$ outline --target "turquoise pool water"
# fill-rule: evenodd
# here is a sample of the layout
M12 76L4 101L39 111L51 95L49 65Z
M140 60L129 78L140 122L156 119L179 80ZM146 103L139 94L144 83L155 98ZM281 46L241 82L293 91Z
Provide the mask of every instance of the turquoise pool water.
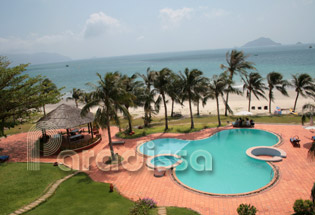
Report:
M174 164L179 161L179 159L173 156L165 155L167 156L160 156L156 157L151 160L151 164L155 165L153 166L158 166L165 167L170 166Z
M249 148L255 146L271 146L276 144L279 140L277 136L271 133L262 130L252 129L233 129L219 132L208 138L200 140L184 140L168 138L166 139L158 139L144 143L139 148L140 152L150 156L162 154L176 154L182 156L183 163L176 167L175 174L178 180L185 185L191 188L204 192L216 194L237 194L250 192L258 189L268 184L272 179L274 175L273 171L270 165L264 161L255 160L247 156L245 152ZM201 157L197 159L191 159L198 150L209 152L212 157L212 167L211 171L198 171L192 166L205 163L205 159Z

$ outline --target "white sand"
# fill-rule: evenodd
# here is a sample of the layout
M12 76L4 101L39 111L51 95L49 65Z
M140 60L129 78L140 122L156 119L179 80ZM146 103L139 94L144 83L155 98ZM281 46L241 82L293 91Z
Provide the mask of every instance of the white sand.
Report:
M288 90L289 97L284 96L279 92L275 90L274 93L275 100L272 104L272 114L277 106L281 108L293 108L296 95L296 92L292 89ZM229 104L235 114L240 111L248 111L248 100L245 95L236 95L230 94L229 99ZM257 110L250 110L254 114L265 115L269 115L269 102L263 98L258 101L252 94L251 106L255 106ZM200 114L203 115L210 115L208 114L216 115L217 111L216 108L216 104L215 100L208 100L207 104L203 107L200 103ZM174 112L180 113L185 116L189 116L189 109L188 102L184 102L183 106L175 103L174 108ZM308 98L308 99L299 96L296 109L297 113L302 111L302 106L307 103L315 103L312 99ZM143 106L138 108L130 108L131 114L136 118L143 117L144 115ZM46 111L47 113L54 109L59 105L63 103L71 105L75 105L73 101L69 101L63 100L57 104L49 105L46 106ZM220 97L220 114L223 115L224 113L224 105L222 100ZM161 104L160 112L155 116L164 116L164 106L165 105ZM168 97L167 110L168 108L168 116L171 112L171 101ZM195 115L197 112L197 107L193 104L193 111ZM264 106L268 106L268 110L264 110ZM82 108L84 104L80 104L79 107ZM93 112L97 111L95 107L92 111ZM258 107L262 107L262 109L258 111Z

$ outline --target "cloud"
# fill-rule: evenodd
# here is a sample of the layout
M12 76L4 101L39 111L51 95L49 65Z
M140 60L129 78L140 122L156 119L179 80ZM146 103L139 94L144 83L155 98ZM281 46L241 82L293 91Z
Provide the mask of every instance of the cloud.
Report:
M167 29L173 27L178 26L181 22L182 21L186 19L190 19L191 18L191 14L193 11L193 9L192 8L188 8L176 9L176 10L169 8L163 8L165 9L161 9L159 13L159 17L162 21L162 27L163 29Z
M59 34L46 35L40 36L34 33L30 33L28 37L26 38L11 37L3 38L0 37L0 52L5 53L7 52L12 53L17 53L24 52L28 53L42 51L47 51L46 49L48 48L55 47L55 48L61 44L62 44L75 41L81 38L77 35L70 31L66 31Z
M223 17L229 15L229 12L223 9L218 8L215 8L211 9L211 10L204 13L205 16L209 18L214 18Z
M95 13L91 14L89 18L86 21L85 26L83 31L85 39L86 38L90 38L97 37L104 34L112 29L120 27L120 22L116 19L105 14L106 13L100 12L99 13Z

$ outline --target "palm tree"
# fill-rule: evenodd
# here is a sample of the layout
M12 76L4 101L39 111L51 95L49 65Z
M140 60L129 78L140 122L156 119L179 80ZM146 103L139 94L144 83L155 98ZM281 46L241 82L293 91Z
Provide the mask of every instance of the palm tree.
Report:
M217 108L218 126L221 126L220 114L219 107L219 97L220 95L223 99L224 94L224 90L225 90L228 84L229 79L224 72L220 76L214 75L210 81L210 82L208 85L208 91L206 96L205 99L206 100L209 98L214 99L216 100Z
M315 114L315 105L310 103L303 105L302 109L303 111L302 120L302 124L304 125L305 120L306 122L306 118L309 118L310 120L310 126L314 125L313 124L313 117Z
M75 102L76 107L78 108L78 103L80 99L83 94L83 91L80 89L73 88L71 92L72 96L71 94L71 97L67 97L66 99L67 101L70 100L74 100Z
M264 94L264 90L267 89L265 86L264 82L263 84L263 79L259 73L255 72L251 72L249 75L245 75L242 79L244 83L243 87L243 91L247 90L246 98L247 97L249 101L248 107L248 111L250 111L251 95L253 93L255 97L259 100L259 97L266 98Z
M283 75L277 72L272 72L267 75L267 79L269 91L268 98L269 96L269 112L271 115L271 102L275 101L274 100L274 98L273 89L275 88L283 94L283 95L288 96L288 94L286 88L289 84L286 80L283 80Z
M65 88L64 87L59 89L57 87L51 80L46 78L41 82L41 86L40 94L42 98L42 106L44 114L45 116L46 114L45 105L48 104L54 104L58 103L61 99L61 96L64 94L61 94L61 90Z
M295 89L296 93L297 93L294 105L293 111L295 111L297 102L299 95L303 96L304 97L311 96L309 97L315 98L315 86L314 81L311 76L305 73L304 73L300 75L299 74L293 75L291 76L293 77L292 84Z
M129 113L129 107L133 106L134 107L135 107L141 104L140 103L138 99L137 101L137 96L140 90L141 87L142 89L142 82L138 81L136 81L137 77L137 75L135 74L131 76L123 75L122 74L121 79L123 86L128 94L127 93L123 103ZM128 122L128 129L129 133L132 132L132 118L130 114L126 115Z
M124 100L128 95L121 81L121 75L117 72L114 73L106 73L103 79L99 73L96 74L99 78L98 85L94 85L90 84L94 89L92 93L92 100L84 106L81 112L83 116L89 112L92 107L98 107L95 116L95 122L103 129L107 129L108 133L108 137L112 160L116 160L112 144L111 135L110 125L111 119L119 123L119 118L117 114L117 109L121 110L125 115L129 114L127 110L123 104Z
M92 95L94 94L86 92L85 92L84 91L79 99L80 102L84 104L86 104L92 101Z
M182 87L182 100L188 100L190 113L191 123L191 129L195 128L194 127L194 124L192 108L192 101L196 94L197 94L196 89L200 84L200 83L204 82L205 78L201 75L203 75L202 71L200 71L196 69L191 70L191 72L187 67L184 72L184 74L180 72L181 83Z
M253 63L246 60L247 56L246 57L242 51L238 51L234 49L230 52L227 52L226 55L227 66L221 64L221 68L226 70L229 74L230 83L234 82L233 81L233 76L237 71L240 75L244 75L248 72L245 70L251 69L255 70L257 68L255 68ZM227 88L226 94L225 105L225 116L227 116L228 107L229 93L231 93L235 91L232 86L233 85L229 84Z
M193 99L194 102L197 107L197 114L195 115L200 116L200 100L201 102L206 95L206 93L208 89L208 79L206 78L204 78L204 80L198 83L195 88L195 92L196 92Z
M180 95L182 88L182 83L179 75L175 73L172 72L171 76L169 82L170 80L169 86L167 92L170 97L172 102L171 107L171 117L175 116L174 115L174 103L181 103L180 99L181 95Z
M154 100L157 94L157 93L156 89L152 88L154 81L156 73L156 72L150 70L150 68L147 68L146 74L141 74L137 73L137 75L141 77L143 80L144 86L140 91L137 96L137 99L139 102L144 108L144 126L147 128L152 120L152 113L154 114L159 112L161 99L159 97L156 101ZM154 104L154 107L151 105Z
M165 131L168 130L168 121L167 112L167 108L166 104L167 102L165 97L168 90L169 84L170 79L172 72L171 70L167 68L163 68L163 69L157 72L155 72L154 86L160 95L159 97L162 97L163 102L164 106L165 116Z

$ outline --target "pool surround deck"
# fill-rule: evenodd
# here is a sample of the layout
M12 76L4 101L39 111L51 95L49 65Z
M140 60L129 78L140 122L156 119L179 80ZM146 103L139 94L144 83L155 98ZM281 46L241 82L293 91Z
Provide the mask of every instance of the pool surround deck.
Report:
M253 195L227 198L211 196L197 193L180 186L173 178L169 169L165 177L158 178L153 176L153 170L149 169L145 165L137 171L131 172L119 167L117 171L102 172L96 167L96 158L91 158L91 164L87 172L93 180L101 182L113 183L123 196L133 200L146 197L152 198L157 202L159 206L173 206L190 208L197 211L202 214L221 215L235 215L237 207L242 203L254 205L258 210L259 215L288 215L293 213L293 205L296 199L309 199L311 190L315 181L315 162L308 159L308 151L312 144L311 137L315 135L309 130L304 129L301 125L255 124L256 128L277 134L282 137L283 142L276 146L287 152L288 157L281 162L273 164L280 172L279 180L271 188ZM129 150L135 151L136 145L153 139L162 138L201 139L206 138L216 132L227 129L234 129L231 127L216 128L206 129L201 131L185 134L164 133L152 134L141 138L125 140L125 145L114 146L115 153L119 153L120 155ZM0 148L3 148L2 155L10 155L10 162L24 162L27 160L26 147L26 132L0 139ZM103 150L109 150L107 132L101 132L103 138L101 142L88 151L92 150L97 153ZM293 134L299 136L301 140L301 148L293 148L289 140ZM55 156L41 158L41 162L56 162ZM119 129L115 127L111 127L113 140L121 140L114 136ZM83 152L78 153L81 162L84 156ZM141 159L135 159L134 163L141 163ZM71 165L71 158L65 161Z

